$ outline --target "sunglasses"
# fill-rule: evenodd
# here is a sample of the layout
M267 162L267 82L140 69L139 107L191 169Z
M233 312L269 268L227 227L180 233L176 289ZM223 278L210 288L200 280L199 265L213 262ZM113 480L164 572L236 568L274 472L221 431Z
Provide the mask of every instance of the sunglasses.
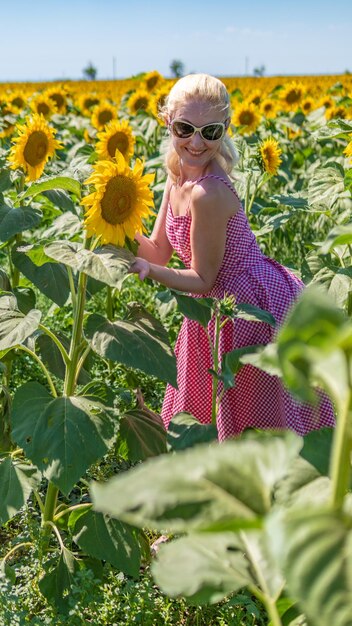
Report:
M170 123L169 127L174 136L181 139L191 138L195 132L199 132L203 140L208 141L215 141L222 138L226 131L226 127L225 123L219 122L204 125L201 127L197 127L190 123L180 120L175 119Z

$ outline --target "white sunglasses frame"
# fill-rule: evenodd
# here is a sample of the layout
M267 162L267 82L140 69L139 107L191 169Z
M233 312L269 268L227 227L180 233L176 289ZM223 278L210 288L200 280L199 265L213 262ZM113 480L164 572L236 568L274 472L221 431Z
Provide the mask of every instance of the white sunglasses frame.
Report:
M227 130L228 126L229 118L226 119L225 122L214 122L203 125L201 127L197 127L193 124L185 120L177 118L171 121L168 125L168 130L178 139L190 139L197 132L199 132L201 137L204 141L208 141L212 142L221 140L224 136ZM193 128L193 133L187 137L182 138L177 135L173 130L173 124L176 122L180 122L184 124L187 124ZM222 128L222 135L217 139L207 139L203 136L202 131L205 128L214 125L220 125Z

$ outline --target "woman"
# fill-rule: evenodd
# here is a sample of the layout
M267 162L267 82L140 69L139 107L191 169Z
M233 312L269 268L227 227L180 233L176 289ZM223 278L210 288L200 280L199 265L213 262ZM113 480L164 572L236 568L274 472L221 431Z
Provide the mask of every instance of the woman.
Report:
M139 235L139 256L130 269L143 280L146 276L172 289L183 291L195 296L205 296L222 300L225 296L233 295L237 303L249 303L268 311L273 315L278 325L282 323L288 310L303 287L303 283L283 266L262 254L251 231L239 198L229 178L237 156L226 132L230 122L230 109L228 92L220 80L205 74L193 74L180 79L171 90L161 113L170 131L170 143L166 158L168 175L161 207L150 239ZM279 379L247 364L236 375L235 386L222 395L217 418L219 440L238 434L245 428L289 428L302 435L314 429L335 424L330 402L321 394L319 407L303 405L294 400ZM162 416L166 429L174 413L182 411L190 412L203 423L211 422L212 390L212 375L207 371L213 367L207 334L198 323L186 318L183 322L175 348L178 373L178 390L168 384L163 405ZM226 324L221 331L219 347L221 354L244 346L269 343L273 338L273 329L267 324L236 319ZM183 261L185 269L166 268L174 249ZM209 332L214 335L214 321L210 321Z

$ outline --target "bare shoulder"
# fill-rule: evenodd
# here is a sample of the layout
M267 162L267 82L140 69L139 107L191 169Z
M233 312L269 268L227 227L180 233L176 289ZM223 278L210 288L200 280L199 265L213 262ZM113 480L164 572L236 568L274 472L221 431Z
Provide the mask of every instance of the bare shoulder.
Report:
M209 214L214 211L218 216L222 216L226 219L228 219L238 211L241 205L239 200L232 189L227 186L224 181L213 178L209 178L201 181L195 185L192 191L191 208L197 212L199 211L203 211Z

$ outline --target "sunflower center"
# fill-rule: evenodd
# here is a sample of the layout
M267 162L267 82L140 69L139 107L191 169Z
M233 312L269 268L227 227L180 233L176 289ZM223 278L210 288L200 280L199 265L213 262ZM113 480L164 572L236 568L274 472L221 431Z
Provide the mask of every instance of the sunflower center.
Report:
M106 109L105 111L105 109L101 111L98 116L99 124L103 126L104 125L106 125L109 121L113 119L113 115L111 111Z
M107 149L111 158L115 157L116 149L118 149L124 156L128 153L129 142L127 136L122 132L117 132L109 138L107 145Z
M99 99L90 97L87 97L84 101L84 107L88 109L98 104L99 104Z
M243 125L249 125L253 123L253 114L250 112L252 111L242 111L239 117L240 124Z
M294 90L289 91L286 97L286 101L291 104L291 103L295 103L299 101L301 94L298 90L292 89Z
M64 106L65 102L65 100L61 93L54 93L50 95L50 98L54 101L58 108L59 109Z
M41 102L37 104L37 110L38 114L42 114L45 116L49 114L50 112L50 108L45 102Z
M48 139L46 135L43 131L33 131L28 138L23 153L25 161L31 166L35 167L41 163L45 158L47 154L48 150Z
M11 101L14 106L20 108L24 107L25 103L23 99L19 96L17 96Z
M147 108L148 104L148 99L142 96L141 97L137 99L134 105L134 109L137 111L138 110L144 110Z
M120 175L110 178L105 189L104 195L101 201L101 214L104 220L110 224L114 225L124 223L134 209L136 197L136 189L135 184L132 180Z
M154 76L147 79L146 83L148 90L152 90L158 82L159 78L158 76Z

